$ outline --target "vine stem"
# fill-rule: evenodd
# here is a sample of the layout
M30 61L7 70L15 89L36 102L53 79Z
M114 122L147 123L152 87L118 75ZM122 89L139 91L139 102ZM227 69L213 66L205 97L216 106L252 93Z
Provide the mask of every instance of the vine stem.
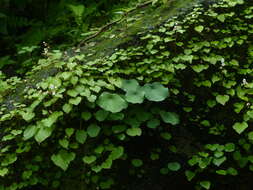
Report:
M107 24L100 28L100 30L94 34L88 37L83 40L78 44L77 48L79 48L83 45L89 40L94 38L111 27L113 25L120 22L121 21L130 13L137 9L142 8L152 3L154 1L152 0L145 2L141 4L136 5L136 7L125 12L121 18L117 20Z

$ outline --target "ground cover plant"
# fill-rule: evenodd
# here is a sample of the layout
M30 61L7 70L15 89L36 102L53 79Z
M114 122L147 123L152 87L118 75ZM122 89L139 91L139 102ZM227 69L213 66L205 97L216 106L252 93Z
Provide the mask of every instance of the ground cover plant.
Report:
M249 0L222 0L210 2L193 3L192 7L175 16L169 15L168 11L176 10L176 5L186 7L180 0L170 8L163 6L154 8L151 4L134 11L124 21L117 23L115 27L104 32L87 42L85 46L67 52L55 51L51 52L27 73L25 80L17 77L7 78L0 74L0 83L3 87L0 96L1 103L0 114L0 190L25 189L80 189L84 190L107 189L154 189L158 190L176 188L201 189L231 189L249 190L253 188L252 178L253 170L253 132L252 128L253 110L252 100L253 28L253 2ZM127 28L120 31L117 26ZM111 37L116 34L118 38Z

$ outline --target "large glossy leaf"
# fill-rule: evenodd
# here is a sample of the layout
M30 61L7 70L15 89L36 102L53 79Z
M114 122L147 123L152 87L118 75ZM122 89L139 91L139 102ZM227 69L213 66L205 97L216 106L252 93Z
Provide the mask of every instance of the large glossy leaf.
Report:
M157 82L156 82L149 84L145 84L143 88L145 93L145 97L150 101L154 101L157 102L165 100L169 95L169 93L168 88L166 88L161 84Z
M106 92L105 92L100 95L98 100L97 103L99 106L105 110L109 111L113 113L116 113L121 111L126 108L127 108L128 104L127 103L122 97L117 94L110 93Z

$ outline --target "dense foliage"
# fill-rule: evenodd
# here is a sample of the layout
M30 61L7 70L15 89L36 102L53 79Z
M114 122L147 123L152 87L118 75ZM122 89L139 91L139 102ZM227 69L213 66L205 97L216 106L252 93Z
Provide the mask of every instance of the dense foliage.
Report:
M4 70L6 74L11 75L20 75L20 76L29 70L31 66L35 64L43 51L44 48L51 48L64 49L79 42L88 35L95 32L102 25L121 16L122 12L129 6L138 2L135 0L101 0L97 1L91 0L38 0L35 2L31 0L1 0L0 9L0 42L1 46L0 59L0 69Z
M35 188L48 189L81 189L85 190L106 189L166 189L180 187L200 189L252 189L253 157L253 132L251 128L253 116L252 94L253 34L253 2L249 0L221 0L210 5L200 4L193 7L191 11L165 20L157 18L152 7L143 8L141 16L134 12L129 19L133 22L128 23L129 30L138 21L143 25L142 17L154 18L161 23L141 32L119 46L113 48L113 53L100 54L92 50L112 46L112 41L107 41L114 33L107 32L97 41L92 41L86 48L73 51L68 56L60 51L49 52L45 59L40 59L37 65L27 74L28 78L23 80L16 77L0 80L5 92L1 92L0 129L0 189L7 190ZM159 12L161 17L169 14L170 9L163 7Z

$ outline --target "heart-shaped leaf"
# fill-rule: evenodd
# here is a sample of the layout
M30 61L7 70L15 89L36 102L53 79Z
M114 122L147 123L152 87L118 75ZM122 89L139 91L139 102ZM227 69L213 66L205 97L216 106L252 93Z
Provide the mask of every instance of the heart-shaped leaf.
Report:
M67 152L66 150L62 150L57 153L59 154L53 154L51 157L51 159L55 165L59 167L65 171L68 167L71 161L73 161L75 158L75 153L71 152Z
M229 100L229 96L227 95L217 95L216 97L216 101L221 104L224 105L225 105L228 100Z
M248 133L248 139L253 141L253 131L252 131Z
M249 125L245 122L241 122L243 123L236 122L233 126L233 129L239 134L241 134L248 126Z
M59 143L62 147L67 149L69 144L69 141L68 140L64 138L65 139L61 139L60 138Z
M35 125L31 125L29 126L25 129L23 136L25 141L26 140L27 140L34 136L38 130L38 129Z
M208 189L206 190L210 189L211 183L208 181L201 181L200 183L200 187L201 186L206 189Z
M50 136L51 136L53 129L52 127L41 127L38 131L35 136L35 140L39 143L40 143L42 142Z
M76 141L82 144L86 141L87 137L87 133L83 130L77 130L75 134Z
M90 156L84 156L83 158L83 162L87 164L91 164L92 163L95 161L96 161L96 156L92 156L94 155Z
M5 176L8 172L9 171L8 168L2 168L4 169L0 169L0 175L1 177Z

